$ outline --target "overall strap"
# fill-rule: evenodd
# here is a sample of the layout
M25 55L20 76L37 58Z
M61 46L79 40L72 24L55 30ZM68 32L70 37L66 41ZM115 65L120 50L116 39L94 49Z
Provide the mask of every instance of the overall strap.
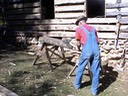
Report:
M91 35L94 30L94 28L92 28L92 32L89 32L85 27L81 26L79 27L86 33L90 35Z

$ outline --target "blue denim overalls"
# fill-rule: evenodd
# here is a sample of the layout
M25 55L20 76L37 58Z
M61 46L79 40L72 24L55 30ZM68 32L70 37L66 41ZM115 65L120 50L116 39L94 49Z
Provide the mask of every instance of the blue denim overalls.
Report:
M90 68L92 69L90 69L92 73L92 78L91 91L93 95L96 95L97 93L98 88L99 84L99 80L100 66L100 52L99 47L97 42L94 28L92 28L92 32L90 32L85 28L82 26L81 25L81 29L85 32L87 39L84 45L83 46L79 62L78 67L76 71L76 75L74 81L74 85L75 89L79 89L81 84L82 79L82 75L85 69L85 68L89 61L90 61Z

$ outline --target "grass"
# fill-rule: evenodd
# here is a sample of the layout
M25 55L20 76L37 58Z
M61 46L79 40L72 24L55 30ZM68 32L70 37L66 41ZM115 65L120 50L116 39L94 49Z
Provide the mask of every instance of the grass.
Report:
M36 65L33 66L32 63L35 56L29 55L25 53L27 53L26 51L28 50L16 50L18 51L12 50L7 50L1 49L0 53L0 85L1 85L7 88L16 93L20 96L72 96L91 96L90 89L90 79L88 75L87 77L87 72L84 73L83 78L82 88L77 92L78 91L74 90L73 83L74 76L73 76L69 79L67 79L67 77L70 71L73 67L71 62L63 63L64 62L60 59L54 59L53 61L54 65L54 69L53 72L50 72L50 69L47 62L46 58L41 58ZM127 80L123 79L123 80L120 79L121 77L119 73L115 71L113 71L111 66L110 66L105 76L100 79L100 83L99 88L100 89L99 96L127 96L128 92Z

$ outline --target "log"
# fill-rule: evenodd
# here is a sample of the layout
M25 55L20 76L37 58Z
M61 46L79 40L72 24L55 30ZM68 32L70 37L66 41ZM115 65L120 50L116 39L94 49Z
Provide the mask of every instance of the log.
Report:
M128 16L128 12L106 12L106 14L105 12L106 16L118 16L116 15L121 14L121 16Z
M47 32L51 30L56 31L75 31L75 30L77 26L73 24L71 25L44 25L30 26L25 25L23 26L8 26L8 30L17 31L15 30L22 31L29 30L30 29L32 31L42 30L43 32L43 30L46 31L47 29ZM92 26L95 28L96 28L97 31L116 31L116 26L114 25L99 25L89 24Z
M98 31L98 36L100 39L103 38L101 39L106 38L110 38L108 39L113 38L113 40L116 36L116 34L114 33L99 33Z
M120 3L113 4L107 3L106 5L106 9L108 9L119 8L123 8L128 7L128 3L122 3L118 4Z
M65 25L74 24L75 26L75 23L76 19L50 19L48 20L31 20L19 21L21 22L17 21L8 21L8 25L13 25L11 26L20 25L26 25L24 24L31 25L51 25L49 24L54 25L54 24L57 25ZM115 23L116 24L118 22L116 18L88 18L87 23L90 24L112 24L110 23L114 24Z
M24 14L25 15L21 15L15 16L17 15L12 16L14 15L10 16L8 16L7 15L6 20L19 20L32 19L40 19L41 15L39 14L26 15Z
M74 11L78 11L83 10L86 8L82 5L71 5L69 6L55 6L55 12L65 12L72 11L70 12Z
M24 8L24 9L10 10L5 11L5 15L15 15L28 14L35 14L40 13L40 8Z
M73 12L68 13L64 12L66 13L55 13L55 18L60 19L67 19L68 18L69 19L74 18L75 20L78 16L86 14L82 12L84 11L82 9L80 13L80 10L79 12L71 13Z
M128 38L128 33L120 33L119 36L119 38Z
M65 43L63 43L65 42L60 39L53 38L45 36L44 35L41 39L40 37L40 41L43 45L43 43L55 45L63 48L71 48L71 46L69 44Z
M86 1L84 0L55 0L55 5L59 5L68 4L73 4L84 3Z
M18 4L12 4L11 6L11 4L5 7L5 9L13 9L22 8L26 8L31 7L29 8L34 7L39 7L40 5L40 3L38 2L34 2L36 3L26 3L20 4L22 3Z
M128 24L128 18L121 18L119 22L122 24Z
M20 96L15 93L4 87L0 85L0 96L18 96ZM2 94L3 95L1 95L1 94Z
M42 31L38 31L40 32L34 31L12 31L14 32L13 36L14 35L18 37L19 36L23 36L24 34L28 37L31 36L35 36L33 37L38 36L42 36L46 35L52 37L75 37L75 32L65 31L67 32L61 31L48 31L50 32Z
M38 31L40 32L34 31L14 31L15 34L12 35L21 36L23 34L24 36L24 33L27 37L32 36L41 36L46 35L52 37L75 37L75 32L67 31L48 31L50 32L42 31ZM108 38L108 39L112 39L116 38L116 34L114 32L112 33L106 32L108 33L102 33L98 32L98 35L99 39ZM120 33L119 38L127 38L128 36L128 34L126 33Z

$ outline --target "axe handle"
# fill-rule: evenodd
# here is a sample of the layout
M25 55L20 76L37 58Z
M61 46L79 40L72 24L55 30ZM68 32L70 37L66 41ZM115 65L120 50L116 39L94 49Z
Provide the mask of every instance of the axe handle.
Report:
M70 77L77 67L79 65L75 64L75 66L73 68L70 72L68 76L69 79Z

